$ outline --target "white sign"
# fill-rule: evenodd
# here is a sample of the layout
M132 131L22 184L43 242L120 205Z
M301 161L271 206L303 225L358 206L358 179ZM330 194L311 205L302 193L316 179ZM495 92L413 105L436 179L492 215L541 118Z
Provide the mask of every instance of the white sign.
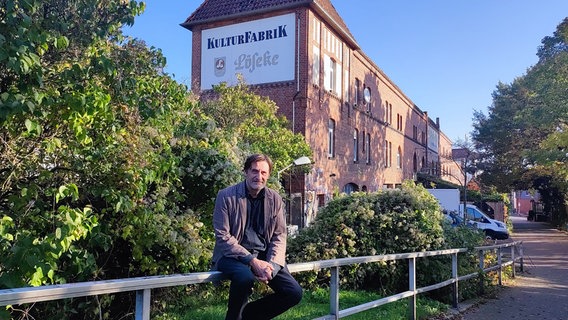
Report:
M294 80L295 36L295 15L292 13L284 15L204 30L202 32L201 61L201 89L206 90L221 82L236 84L237 74L241 74L247 84L255 84Z
M438 153L439 153L439 147L438 143L439 139L439 134L437 130L430 126L428 128L428 147L429 149Z

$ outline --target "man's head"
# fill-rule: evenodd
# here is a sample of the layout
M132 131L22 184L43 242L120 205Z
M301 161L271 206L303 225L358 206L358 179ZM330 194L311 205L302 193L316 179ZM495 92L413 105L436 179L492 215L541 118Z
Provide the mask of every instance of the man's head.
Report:
M251 195L255 196L265 187L269 177L272 170L272 163L271 159L267 156L262 154L255 154L248 157L245 162L244 166L244 170L245 178L248 190Z

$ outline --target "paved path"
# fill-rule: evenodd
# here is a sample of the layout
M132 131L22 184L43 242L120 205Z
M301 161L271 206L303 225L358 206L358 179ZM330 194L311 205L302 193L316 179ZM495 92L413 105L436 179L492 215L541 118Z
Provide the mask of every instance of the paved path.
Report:
M514 228L512 240L523 240L525 268L523 273L518 272L517 277L500 290L495 299L489 299L469 309L453 319L473 320L512 319L568 320L568 235L555 229L551 229L546 223L527 221L525 217L512 217Z

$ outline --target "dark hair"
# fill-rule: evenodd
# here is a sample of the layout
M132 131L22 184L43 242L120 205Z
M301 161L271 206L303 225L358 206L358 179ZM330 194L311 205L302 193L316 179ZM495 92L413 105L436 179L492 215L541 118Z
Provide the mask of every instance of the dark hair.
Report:
M254 154L247 157L247 158L244 164L244 171L246 171L251 168L252 164L256 162L262 161L266 161L268 164L270 173L272 172L273 164L272 160L266 155L262 154Z

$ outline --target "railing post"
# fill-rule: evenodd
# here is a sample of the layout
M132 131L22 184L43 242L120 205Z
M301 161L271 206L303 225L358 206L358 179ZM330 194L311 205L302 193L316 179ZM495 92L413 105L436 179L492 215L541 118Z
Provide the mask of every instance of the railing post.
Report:
M453 308L458 308L459 295L458 280L459 282L458 271L458 254L457 252L452 254L452 278L453 278L455 282L454 282L452 290L453 290L452 297L452 304Z
M416 294L416 259L417 258L413 257L408 259L409 263L409 291L412 291L413 293L409 300L409 319L414 320L416 319L416 299L417 301Z
M339 267L331 267L330 291L330 314L332 317L332 319L339 319Z
M135 319L136 320L150 320L150 303L151 289L144 289L142 290L137 290L136 293Z
M519 243L519 247L520 259L520 271L523 272L524 272L524 257L523 244L521 243Z
M485 275L484 266L484 251L483 249L479 249L478 254L479 262L479 266L480 270L479 289L480 294L483 294L484 292L484 279Z
M498 274L498 282L501 287L502 285L502 268L503 270L502 263L502 247L498 247L497 249L498 261L498 267L499 265Z
M515 262L515 247L514 245L510 247L511 249L511 253L510 251L512 262L512 278L515 278L516 274Z

